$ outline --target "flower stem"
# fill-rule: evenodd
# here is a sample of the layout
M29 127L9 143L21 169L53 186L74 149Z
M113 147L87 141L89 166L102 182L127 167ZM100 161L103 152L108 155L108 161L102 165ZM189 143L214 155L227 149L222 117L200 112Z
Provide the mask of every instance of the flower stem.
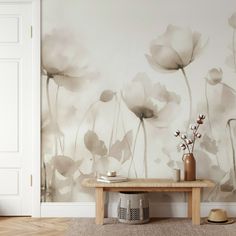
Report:
M94 177L97 177L96 164L96 156L93 152L92 156L93 160L92 167L92 171L94 175ZM92 130L93 132L95 130L96 116L93 121Z
M57 120L58 114L58 103L59 91L60 87L58 84L56 93L55 106L55 120Z
M82 125L86 117L90 111L91 109L92 111L93 106L99 101L95 101L97 102L92 103L86 111L83 117L82 118L82 119L77 128L75 140L74 145L74 157L76 153L76 152L78 137L81 125Z
M191 121L192 111L192 96L191 89L189 84L188 79L185 72L184 68L181 68L181 70L183 74L187 88L189 97L189 118L188 125L189 125Z
M43 189L42 194L42 198L41 198L43 202L46 202L46 195L48 190L47 181L46 165L43 159L42 161L42 167L41 182L42 183L41 186L42 191Z
M210 110L209 106L209 102L207 90L208 84L207 80L205 80L205 95L207 110L208 123L209 125L211 137L214 138L212 126L211 121ZM216 159L218 166L220 166L219 161L218 155L216 153Z
M232 39L233 43L232 41L233 51L233 59L235 70L236 73L236 59L235 50L236 52L235 43L235 35L236 31L234 28L233 33L233 38Z
M129 177L131 167L134 159L134 154L137 140L138 134L139 133L142 121L140 119L140 122L139 122L135 137L133 146L132 157L128 171L128 175ZM136 173L136 177L137 179L137 175Z
M184 138L180 137L184 142L187 148L189 153L191 153L189 146Z
M231 123L232 121L236 121L236 119L230 119L227 121L227 125L229 132L230 137L231 151L232 149L233 164L234 174L236 174L236 165L235 154L235 150L233 140L233 135L231 127Z
M124 121L123 116L122 108L121 104L122 100L123 102L125 101L123 100L122 99L122 93L120 90L120 101L119 99L120 105L120 116L122 127L124 134L126 134L126 130ZM134 141L131 141L131 145L126 139L127 145L128 143L129 150L131 154L131 160L132 160L133 160L134 156L134 154L132 150L131 151L132 147L132 142ZM133 166L136 179L137 177L137 173L135 163L133 163ZM131 162L131 166L132 165L132 161Z
M116 124L115 137L117 137L118 131L118 125L120 117L121 104L121 100L119 98L119 102L118 102L118 98L117 93L115 96L116 100L118 103L118 110L117 115Z
M148 174L147 159L147 134L145 124L144 122L146 121L142 120L141 122L143 130L144 136L144 174L146 179L148 176L147 172Z
M60 87L58 84L57 88L55 102L55 122L56 120L58 125L58 118L57 120L58 114L58 103L59 91ZM58 134L56 138L59 142L62 154L64 155L64 137L63 139L63 143L61 140L60 134L59 136Z
M194 130L193 131L193 141L192 148L191 152L193 153L196 139L196 135L197 131L198 130L200 125L198 124L196 129Z
M49 88L50 78L51 77L47 76L46 87L46 94L48 106L50 119L51 122L54 126L54 120L53 116L51 103L49 93ZM58 136L54 135L55 151L55 157L58 153L57 142L57 137Z
M205 82L205 96L206 100L207 112L208 122L209 120L209 126L211 134L213 134L213 131L211 123L210 114L209 101L207 93L207 87L208 83L206 79Z
M116 120L118 105L117 99L116 97L116 102L113 116L112 127L110 138L109 143L109 150L111 150L111 148L113 141L114 132L115 130Z
M51 105L49 93L49 89L50 77L47 77L46 86L46 94L48 106L49 111L49 115L52 122L53 121L53 117Z
M120 110L120 116L122 127L124 134L124 135L126 134L126 130L123 117L121 108ZM131 148L132 144L132 140L130 145L129 141L126 139L125 139L128 146L129 150L131 154L131 159L135 158L134 157L134 155L131 149L133 148ZM135 163L133 163L135 175L137 179L137 172L136 170Z

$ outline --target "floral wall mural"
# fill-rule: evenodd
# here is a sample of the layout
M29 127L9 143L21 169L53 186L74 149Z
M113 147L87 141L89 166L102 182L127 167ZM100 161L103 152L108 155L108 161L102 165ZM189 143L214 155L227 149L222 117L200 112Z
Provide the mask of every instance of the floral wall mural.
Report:
M174 136L176 127L186 131L200 112L206 115L202 137L195 147L195 156L197 164L197 178L212 178L217 184L215 188L204 192L204 201L236 201L236 156L235 152L236 136L236 2L232 0L223 1L217 0L198 1L180 0L175 2L163 0L120 1L110 0L99 1L87 0L43 0L42 69L42 201L92 201L95 195L92 191L81 186L81 181L87 177L92 177L110 170L116 170L119 174L133 178L171 178L173 168L179 168L183 170L182 151ZM165 200L184 200L183 195L165 195Z

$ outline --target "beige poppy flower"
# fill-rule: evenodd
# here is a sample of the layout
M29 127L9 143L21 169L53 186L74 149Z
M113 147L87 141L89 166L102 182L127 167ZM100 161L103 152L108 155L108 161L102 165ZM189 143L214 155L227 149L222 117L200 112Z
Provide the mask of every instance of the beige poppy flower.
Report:
M145 73L138 73L131 83L124 88L122 92L122 97L130 111L132 112L141 120L145 119L150 122L155 126L167 126L169 121L174 119L174 115L178 106L180 102L180 97L174 93L167 90L164 86L159 83L153 84L151 80L147 76Z
M169 25L166 30L166 32L151 43L150 50L150 54L146 55L147 60L154 70L157 70L163 72L168 72L175 71L179 69L182 69L188 65L194 60L201 50L202 48L201 38L201 34L197 32L193 32L188 28L181 28L173 25Z
M75 91L80 88L89 79L93 79L97 74L88 70L87 62L86 51L76 39L75 35L74 35L66 30L59 29L55 29L49 34L45 35L42 45L42 60L43 74L49 78L53 79L56 84L65 88L71 91Z

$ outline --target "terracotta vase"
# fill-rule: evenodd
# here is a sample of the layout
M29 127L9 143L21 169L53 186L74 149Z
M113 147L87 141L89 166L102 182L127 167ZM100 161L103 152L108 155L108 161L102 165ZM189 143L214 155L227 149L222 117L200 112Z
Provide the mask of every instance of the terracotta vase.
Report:
M186 153L188 154L184 154L182 160L183 158L184 164L184 180L187 181L195 181L196 179L196 163L195 159L193 155L193 153Z

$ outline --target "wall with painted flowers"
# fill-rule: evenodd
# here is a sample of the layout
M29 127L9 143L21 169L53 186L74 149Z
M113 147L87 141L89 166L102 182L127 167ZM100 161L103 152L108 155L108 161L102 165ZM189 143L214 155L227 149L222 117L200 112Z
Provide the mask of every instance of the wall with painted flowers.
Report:
M132 178L171 178L173 168L183 169L182 155L186 150L180 149L181 143L173 135L177 128L185 132L191 124L195 124L199 113L203 113L206 117L196 140L194 154L197 164L197 178L211 178L217 183L215 188L204 192L204 201L236 201L236 155L235 151L236 137L236 2L232 0L180 0L176 1L166 0L128 0L105 0L101 1L85 0L42 0L43 9L42 20L43 27L42 42L42 193L42 201L90 201L94 199L94 192L81 186L82 179L115 169L119 174ZM182 195L165 195L158 195L163 201L184 199Z

